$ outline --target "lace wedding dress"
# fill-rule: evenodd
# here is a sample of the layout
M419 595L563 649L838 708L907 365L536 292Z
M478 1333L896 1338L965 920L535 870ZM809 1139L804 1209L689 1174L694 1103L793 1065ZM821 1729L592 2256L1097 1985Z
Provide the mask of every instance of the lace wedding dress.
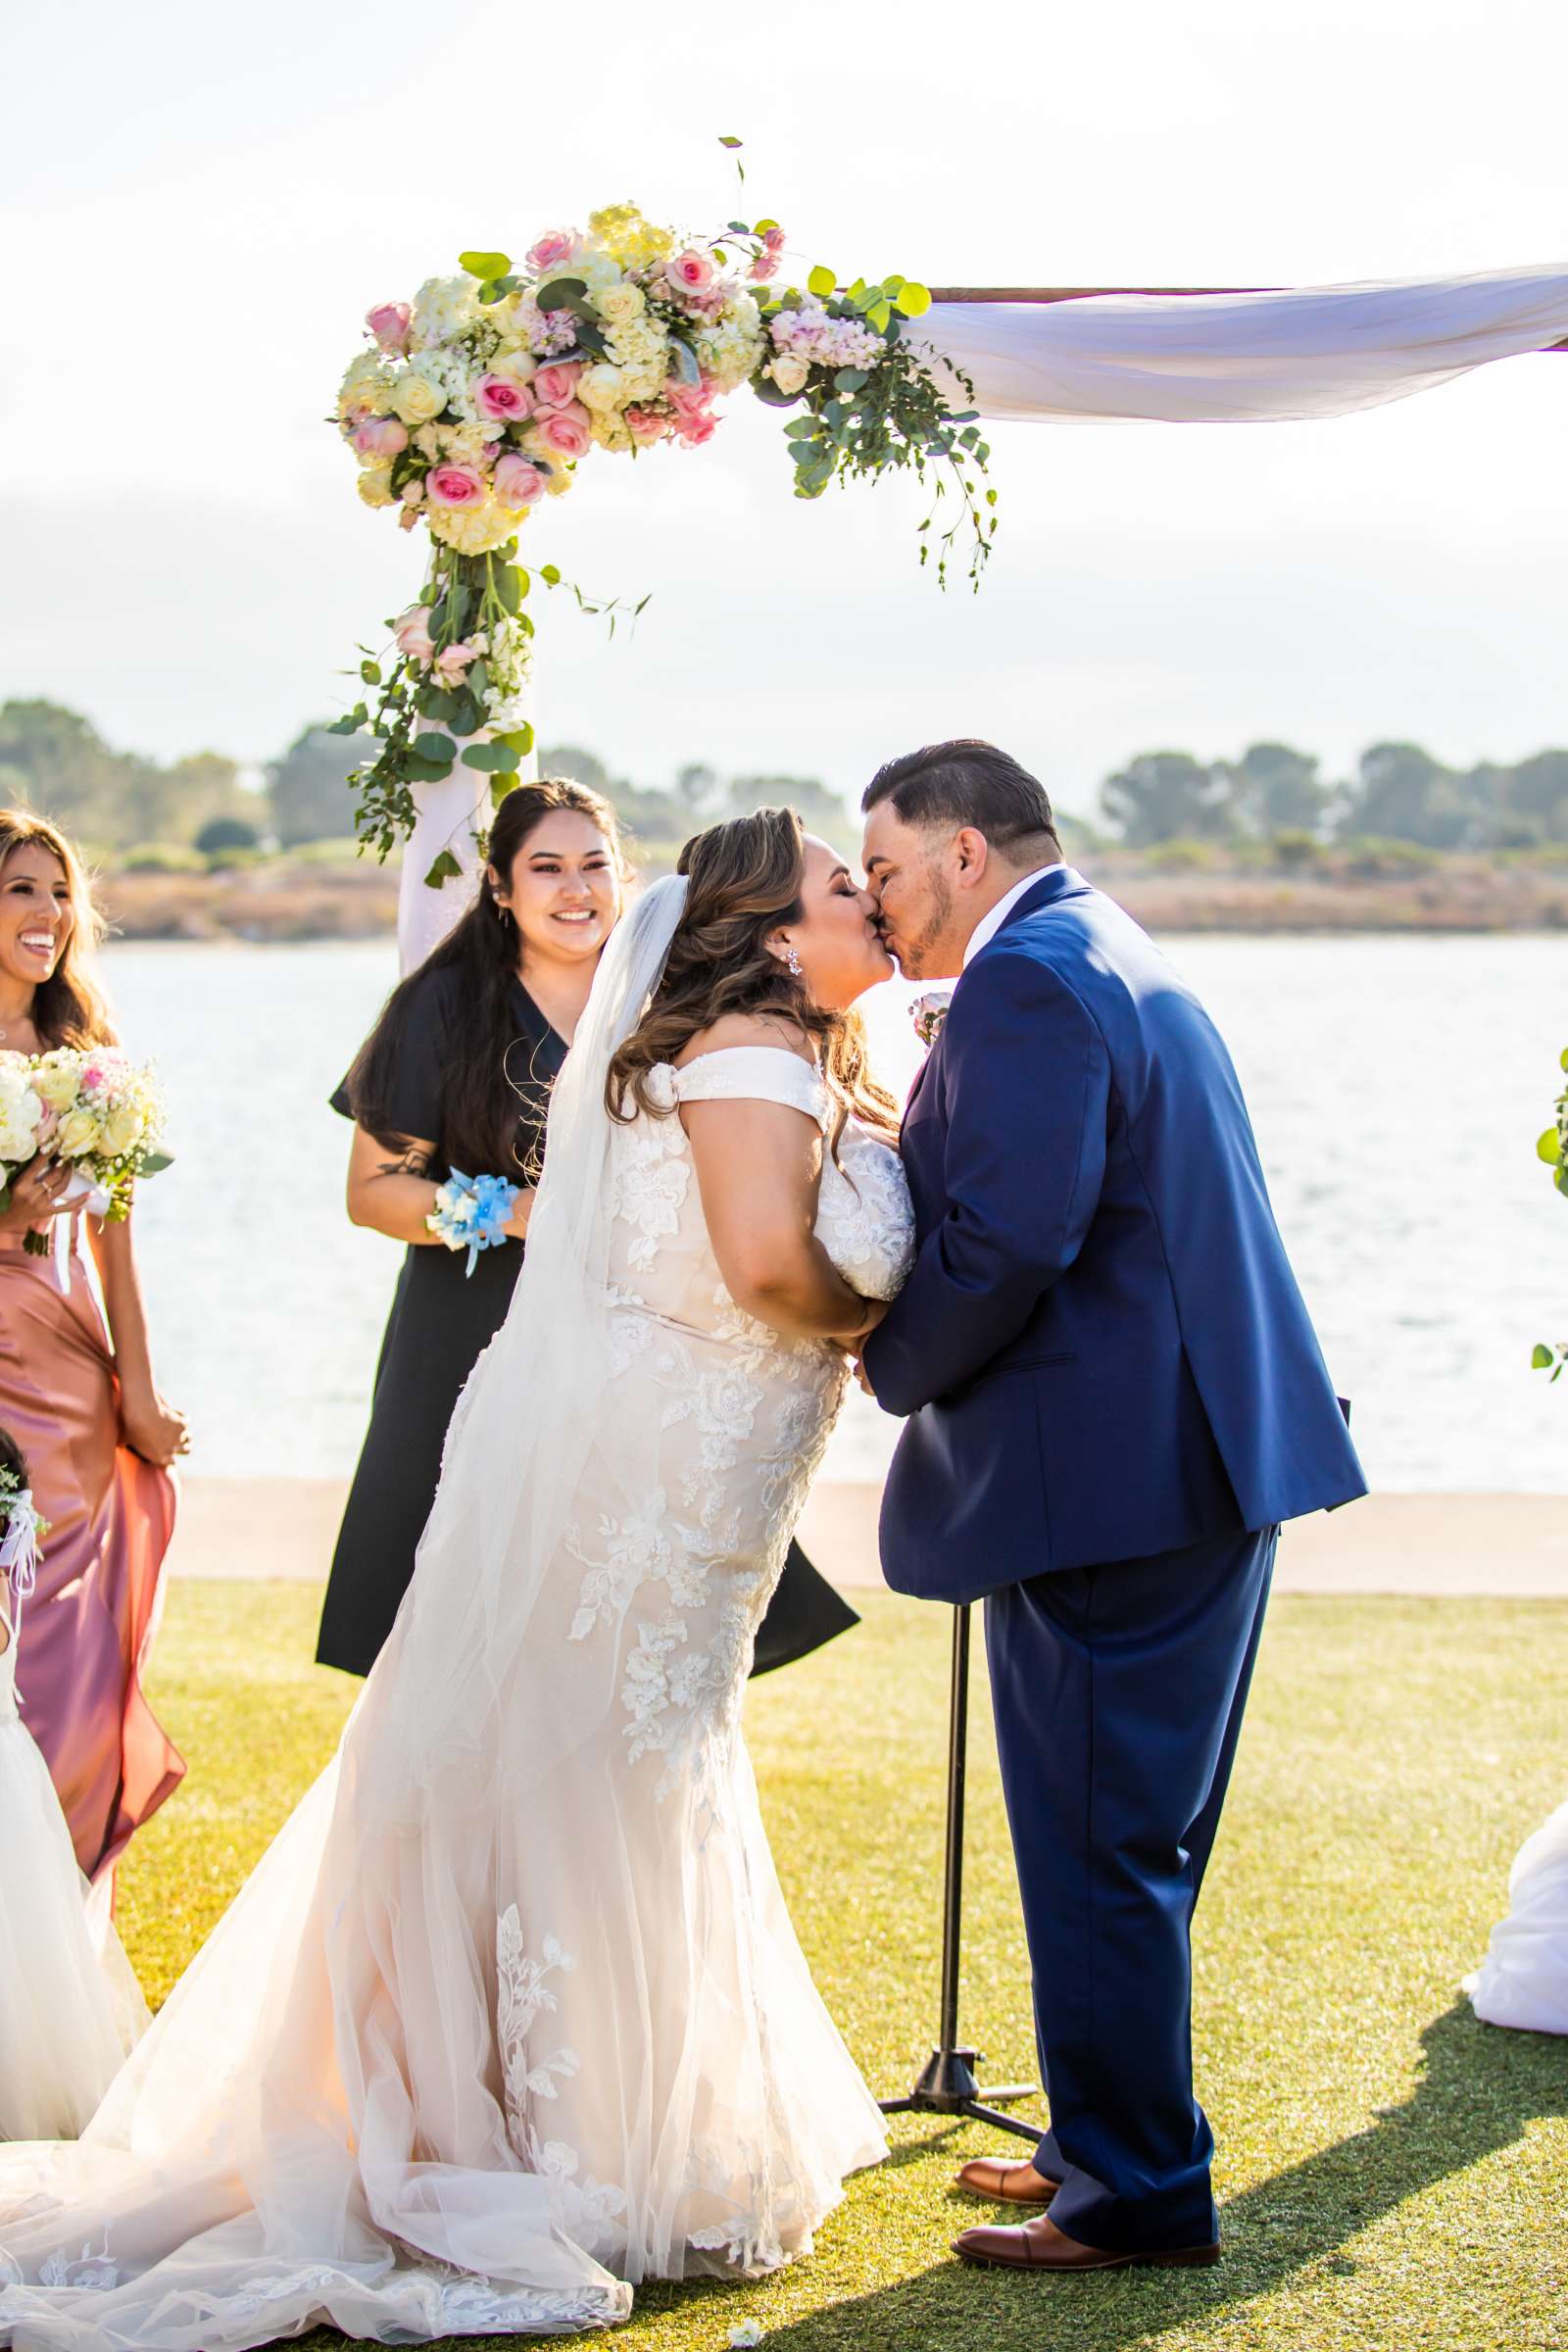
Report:
M626 2317L641 2278L760 2275L805 2251L848 2174L886 2154L879 2114L816 1993L779 1893L738 1719L753 1638L842 1397L844 1360L823 1343L790 1343L739 1310L725 1293L708 1237L679 1102L758 1095L827 1121L821 1081L787 1051L726 1051L655 1073L662 1114L615 1125L603 1112L604 1071L662 971L685 885L657 883L613 936L552 1107L545 1175L514 1309L464 1391L409 1597L329 1766L189 1971L76 2147L0 2149L0 2327L17 2346L86 2352L238 2352L322 2322L383 2341L588 2328ZM836 1265L863 1295L890 1297L908 1267L913 1221L895 1152L853 1128L823 1168L817 1233Z

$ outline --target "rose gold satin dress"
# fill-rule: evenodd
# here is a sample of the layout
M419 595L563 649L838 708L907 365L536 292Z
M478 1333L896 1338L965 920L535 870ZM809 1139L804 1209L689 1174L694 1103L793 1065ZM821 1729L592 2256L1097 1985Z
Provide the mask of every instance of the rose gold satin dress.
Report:
M20 1236L0 1235L0 1418L27 1458L35 1504L48 1523L34 1594L23 1616L16 1665L25 1725L45 1757L83 1872L98 1882L109 1874L134 1832L177 1787L186 1767L144 1698L139 1678L161 1614L164 1562L175 1517L176 1482L120 1444L119 1387L107 1334L77 1248L72 1250L70 1294L58 1291L51 1258L26 1255Z

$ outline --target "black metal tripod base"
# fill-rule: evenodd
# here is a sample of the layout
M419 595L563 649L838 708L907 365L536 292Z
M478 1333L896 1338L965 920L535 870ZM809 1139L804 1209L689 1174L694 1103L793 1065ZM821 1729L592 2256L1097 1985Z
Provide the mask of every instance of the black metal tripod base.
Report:
M1040 2128L1011 2117L985 2103L989 2100L1007 2100L1036 2095L1038 2086L1029 2084L998 2086L982 2091L973 2071L978 2054L974 2049L937 2049L908 2094L903 2098L878 2102L883 2113L931 2112L981 2121L1035 2142L1041 2137Z

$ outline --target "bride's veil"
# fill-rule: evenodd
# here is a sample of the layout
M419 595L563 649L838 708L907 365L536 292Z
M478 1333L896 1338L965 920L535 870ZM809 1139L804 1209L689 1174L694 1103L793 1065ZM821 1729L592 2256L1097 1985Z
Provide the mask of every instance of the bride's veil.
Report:
M525 1258L507 1319L471 1376L453 1418L436 1501L418 1549L415 1579L380 1679L398 1687L381 1701L402 1719L392 1771L379 1791L367 1791L368 1808L401 1820L415 1790L484 1747L488 1711L501 1700L545 1578L567 1537L591 1451L600 1450L610 1481L595 1488L639 1498L636 1432L614 1424L608 1410L614 1363L609 1313L612 1123L604 1102L611 1056L637 1024L662 972L687 895L683 877L654 882L612 934L550 1104L541 1187L531 1215Z

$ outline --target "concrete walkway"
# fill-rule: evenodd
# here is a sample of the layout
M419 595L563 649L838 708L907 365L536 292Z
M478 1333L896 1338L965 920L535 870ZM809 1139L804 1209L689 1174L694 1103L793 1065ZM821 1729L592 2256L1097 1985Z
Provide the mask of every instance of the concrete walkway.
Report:
M1282 1544L1277 1589L1291 1592L1568 1597L1568 1495L1468 1494L1377 1494L1339 1512L1292 1524ZM186 1481L171 1564L172 1573L199 1577L281 1578L319 1583L327 1573L346 1490L343 1481L260 1481L193 1477ZM827 1576L846 1589L880 1586L876 1534L879 1490L871 1485L820 1485L810 1497L800 1532L804 1546Z

